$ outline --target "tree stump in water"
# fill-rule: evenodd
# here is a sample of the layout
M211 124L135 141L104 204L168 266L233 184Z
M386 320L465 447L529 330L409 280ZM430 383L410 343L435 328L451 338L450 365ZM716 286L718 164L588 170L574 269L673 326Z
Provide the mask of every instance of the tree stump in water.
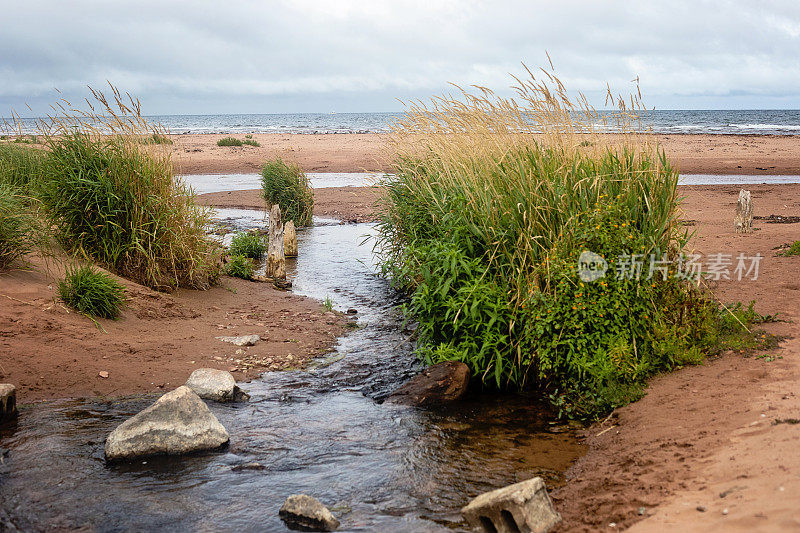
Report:
M741 189L739 194L734 222L734 228L736 233L750 233L754 230L752 229L753 213L753 205L750 191Z
M285 257L298 257L298 247L295 226L293 221L289 219L284 226L284 241Z
M281 219L280 206L276 204L271 207L269 217L269 239L265 273L266 277L276 280L285 280L286 276L284 245L284 228Z

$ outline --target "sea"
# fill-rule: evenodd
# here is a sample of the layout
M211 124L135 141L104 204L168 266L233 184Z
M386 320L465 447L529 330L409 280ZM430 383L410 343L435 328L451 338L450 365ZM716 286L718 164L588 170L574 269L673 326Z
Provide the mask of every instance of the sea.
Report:
M163 125L173 134L205 133L220 134L274 133L297 134L385 133L390 130L394 121L402 117L402 113L375 112L371 113L328 113L165 115L147 117ZM728 134L761 135L800 135L800 110L653 110L642 116L643 126L654 133L667 134ZM35 119L23 119L24 133L35 133Z

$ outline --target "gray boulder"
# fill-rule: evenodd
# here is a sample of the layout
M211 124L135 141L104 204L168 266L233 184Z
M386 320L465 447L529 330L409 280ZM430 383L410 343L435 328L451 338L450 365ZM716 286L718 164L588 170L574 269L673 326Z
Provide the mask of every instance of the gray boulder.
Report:
M394 391L387 398L387 402L418 406L436 405L460 399L466 392L469 384L470 374L469 368L465 363L454 361L447 361L430 366Z
M154 404L122 423L108 436L105 446L106 459L110 461L159 454L176 455L204 450L217 449L229 441L229 434L199 396L186 386L181 386L158 399Z
M292 495L287 498L279 512L279 516L286 524L291 529L306 531L333 531L339 526L339 522L327 508L316 499L307 495L302 494L298 495Z
M248 395L239 389L232 374L227 371L208 368L201 368L192 372L185 385L191 389L199 396L204 399L222 402L238 401L249 399Z

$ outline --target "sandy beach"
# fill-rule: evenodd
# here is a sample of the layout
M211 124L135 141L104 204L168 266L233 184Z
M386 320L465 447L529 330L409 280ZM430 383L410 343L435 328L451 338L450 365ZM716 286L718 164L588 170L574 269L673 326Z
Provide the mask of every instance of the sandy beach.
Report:
M247 173L258 172L266 159L279 157L298 163L305 172L340 172L391 171L391 162L385 149L386 136L378 134L330 134L324 135L254 134L253 138L262 146L220 147L215 143L225 135L198 134L174 135L173 156L181 172L186 174ZM682 172L695 174L800 175L800 141L797 136L697 135L655 135L671 160Z
M800 395L800 341L795 337L799 315L800 261L795 257L780 257L775 250L800 238L798 224L772 224L757 220L755 234L735 235L732 222L739 186L683 186L683 215L696 233L691 245L703 254L744 252L764 256L757 281L721 281L712 287L722 302L755 300L759 313L778 314L782 321L765 325L768 332L789 337L779 349L746 357L730 353L652 380L646 396L585 431L586 455L567 472L568 484L552 493L564 521L561 531L582 531L633 526L638 530L772 529L800 523L795 503L800 486L796 426L784 421L798 418L797 400ZM0 276L0 347L3 351L2 378L18 384L21 403L60 397L110 396L170 389L182 382L195 367L232 369L237 379L251 379L263 370L291 367L327 350L344 330L344 319L324 311L320 303L263 285L224 277L222 285L207 292L181 291L167 296L126 281L128 302L121 321L100 321L100 328L87 318L67 310L55 297L54 285L59 273L17 268ZM262 148L218 148L215 136L176 136L175 150L183 173L255 172L264 159L278 154L299 162L306 171L387 170L379 158L379 135L256 135ZM686 173L800 174L800 143L796 137L704 136L665 136L664 144ZM374 221L378 187L316 189L314 214L349 222ZM753 185L745 187L753 192L756 216L800 216L800 185ZM260 190L202 194L199 201L211 206L262 209ZM266 341L237 353L236 348L216 340L215 336L260 333Z

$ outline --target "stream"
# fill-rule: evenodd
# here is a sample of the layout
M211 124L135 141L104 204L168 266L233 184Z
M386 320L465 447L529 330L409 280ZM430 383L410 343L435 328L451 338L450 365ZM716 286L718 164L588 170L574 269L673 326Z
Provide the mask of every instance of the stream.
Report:
M329 296L337 310L357 309L357 327L340 338L332 352L314 361L309 369L269 373L241 387L251 395L249 403L208 405L231 434L230 446L224 451L179 457L150 458L123 464L107 465L102 448L110 430L157 399L152 395L109 400L63 400L22 407L18 422L0 429L0 445L9 451L0 464L0 507L21 530L152 531L287 531L277 514L286 496L302 492L320 499L342 521L338 531L466 531L458 510L478 494L539 475L550 487L563 483L563 472L584 450L572 432L551 422L533 398L522 394L475 394L450 406L426 410L380 402L385 395L419 370L410 336L396 308L399 300L376 270L370 243L360 244L376 230L371 224L344 225L319 218L313 227L298 230L300 256L286 265L294 292L321 300ZM237 229L264 225L263 212L220 209L216 216Z

